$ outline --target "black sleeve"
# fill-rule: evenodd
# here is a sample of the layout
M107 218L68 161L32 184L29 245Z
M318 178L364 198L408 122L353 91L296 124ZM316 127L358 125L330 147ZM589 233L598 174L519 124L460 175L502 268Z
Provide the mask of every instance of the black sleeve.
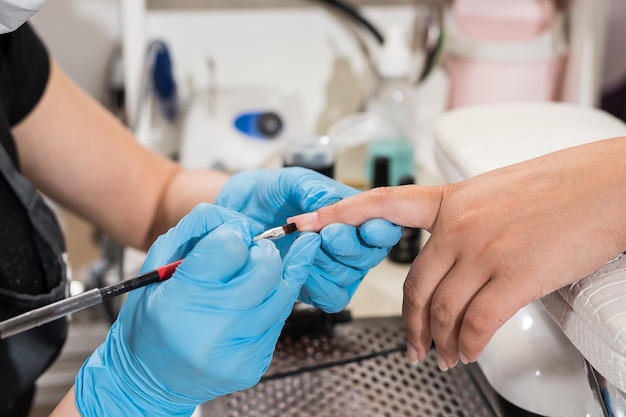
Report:
M0 143L6 150L16 166L19 166L17 152L10 129L26 117L39 101L46 87L50 70L50 64L47 51L45 46L27 22L15 31L0 36Z
M7 112L9 124L13 126L26 117L39 101L45 89L49 77L50 65L47 51L41 40L36 34L28 22L12 33L3 36L0 42L0 49L2 53L3 69L1 76L2 90L8 94L3 98L7 100L5 108Z

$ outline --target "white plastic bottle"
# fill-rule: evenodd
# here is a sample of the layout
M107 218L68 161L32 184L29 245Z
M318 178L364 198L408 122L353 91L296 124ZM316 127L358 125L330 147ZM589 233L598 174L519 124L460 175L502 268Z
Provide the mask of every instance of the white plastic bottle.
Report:
M410 49L408 37L403 27L394 25L388 29L384 43L377 57L378 80L372 94L366 102L365 110L369 113L376 115L379 120L379 130L369 145L368 154L368 161L366 165L366 177L372 180L373 172L373 163L378 158L389 158L389 185L399 185L402 178L410 177L416 178L415 155L415 127L414 118L415 112L412 100L411 73L413 69L413 56Z

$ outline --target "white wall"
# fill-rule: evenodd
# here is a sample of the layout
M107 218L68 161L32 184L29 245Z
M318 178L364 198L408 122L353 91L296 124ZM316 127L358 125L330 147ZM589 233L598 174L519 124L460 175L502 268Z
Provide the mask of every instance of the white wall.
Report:
M44 6L32 19L33 24L46 43L53 56L68 73L76 81L93 96L99 99L103 97L105 74L108 60L114 45L120 39L119 10L119 0L48 0Z
M330 13L317 6L250 9L222 9L170 11L152 11L148 23L148 38L161 38L171 43L176 75L184 92L192 82L195 89L207 86L206 62L210 56L216 60L218 87L255 86L269 86L303 95L305 117L312 124L324 105L326 82L331 73L334 56L329 41L333 41L337 51L350 57L358 77L366 70L362 54L352 34ZM102 99L108 61L115 44L121 37L120 0L48 0L44 7L32 20L54 56L71 77L97 99ZM370 7L363 8L369 19L382 28L388 22L401 21L408 25L412 23L414 12L410 6Z
M72 77L95 98L102 98L105 72L109 57L114 45L121 37L119 0L48 0L43 8L32 20L38 30L43 36L54 56ZM611 11L608 26L608 46L611 53L607 54L604 77L606 87L622 80L624 76L626 65L620 57L624 56L615 45L621 44L624 13L623 0L609 0ZM317 17L312 17L306 8L294 8L289 12L296 20L292 19L290 25L300 28L299 32L289 36L288 42L318 32L322 36L330 30L325 25L335 20L327 16L319 18L321 8L316 11ZM207 26L207 41L213 41L217 32L217 41L226 47L245 48L248 35L235 39L219 35L219 27L213 29ZM385 8L370 8L365 8L368 16L375 22L383 22L391 17L398 18L398 13ZM329 69L329 52L327 48L321 58L319 71L326 76ZM223 26L230 26L237 21L221 20ZM243 17L247 13L244 8L241 14ZM411 19L405 12L404 19ZM311 83L316 89L318 84ZM177 0L170 0L174 5ZM320 39L320 46L325 40Z

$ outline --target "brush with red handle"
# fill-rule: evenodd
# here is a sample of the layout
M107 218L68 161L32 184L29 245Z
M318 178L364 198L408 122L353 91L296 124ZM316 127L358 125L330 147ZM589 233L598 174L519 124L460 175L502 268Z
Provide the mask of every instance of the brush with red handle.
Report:
M101 303L105 300L144 286L166 280L170 278L182 260L179 260L133 278L101 288L96 288L85 292L24 313L9 319L0 322L0 339L4 339L14 335L55 320L67 315ZM254 241L261 239L276 239L297 231L296 225L292 223L267 230L254 238Z

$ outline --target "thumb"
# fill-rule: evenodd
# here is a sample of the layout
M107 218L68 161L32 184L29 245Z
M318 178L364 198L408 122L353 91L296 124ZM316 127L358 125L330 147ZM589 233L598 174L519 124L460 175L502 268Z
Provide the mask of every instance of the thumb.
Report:
M299 231L319 231L330 223L343 223L355 226L359 226L368 220L376 218L384 219L397 225L425 229L430 231L437 217L443 194L443 187L412 185L391 187L378 187L341 200L312 212L292 217L286 220L290 223L295 223Z
M283 263L283 278L292 290L292 299L295 301L302 287L308 278L312 266L317 253L320 247L321 241L321 237L315 233L302 233L293 243L285 257Z

